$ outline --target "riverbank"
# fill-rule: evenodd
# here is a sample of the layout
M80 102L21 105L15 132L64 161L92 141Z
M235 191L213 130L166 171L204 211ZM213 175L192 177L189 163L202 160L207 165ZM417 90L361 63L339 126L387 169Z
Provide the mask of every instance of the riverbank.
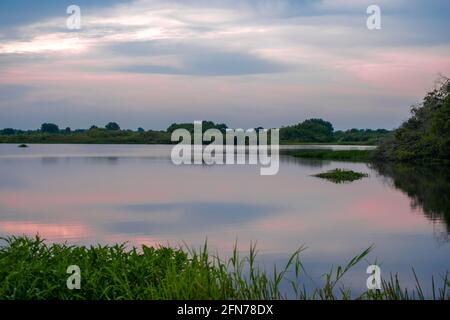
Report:
M293 253L284 267L273 272L268 272L256 263L256 248L251 246L249 255L241 258L236 250L230 259L225 261L209 253L206 245L200 250L162 247L158 248L147 247L126 249L124 245L85 247L56 244L48 245L40 238L13 237L2 239L0 247L0 299L201 299L286 299L287 295L281 288L281 282L288 282L296 299L383 299L388 300L407 299L425 299L421 285L417 282L415 290L402 288L396 277L382 282L382 289L378 291L367 291L355 297L342 283L343 276L351 269L366 258L371 248L352 258L347 265L334 267L329 273L324 275L323 285L307 292L304 286L305 273L301 258L302 248ZM442 285L433 282L431 299L450 299L448 278L446 275ZM79 266L81 289L69 290L66 285L70 276L66 269L71 265Z
M394 164L398 163L419 165L423 166L444 165L449 165L450 160L430 158L420 159L406 159L402 160L382 159L378 157L376 149L370 150L306 150L297 150L288 152L287 154L297 158L321 160L354 162L377 163L384 163L388 162Z
M165 133L160 133L156 135L148 135L142 134L142 136L136 135L113 137L105 137L101 138L84 135L76 136L53 135L31 136L22 135L12 136L4 136L0 135L0 144L80 144L135 144L142 145L165 144L173 145L177 143L171 141L169 136ZM370 142L350 141L308 142L280 141L280 145L286 146L305 145L320 145L325 146L329 145L350 146L375 146L375 144Z
M324 160L345 161L358 162L368 162L372 159L373 150L297 150L287 154L297 158L313 159Z

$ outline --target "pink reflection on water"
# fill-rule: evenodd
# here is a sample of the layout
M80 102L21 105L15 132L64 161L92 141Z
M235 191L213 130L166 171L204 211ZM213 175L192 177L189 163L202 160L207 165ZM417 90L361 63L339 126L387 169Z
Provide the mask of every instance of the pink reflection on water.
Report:
M424 223L425 217L421 214L413 214L410 204L409 198L405 195L389 192L384 192L384 193L367 198L359 199L355 200L345 211L343 218L355 220L363 220L372 229L376 229L402 231L420 230L424 228Z
M82 224L75 223L69 224L58 224L54 223L50 224L42 223L38 223L31 221L0 221L0 229L4 234L21 235L34 236L38 234L47 240L74 239L82 239L90 236L92 232L89 227Z
M0 195L0 199L3 205L15 209L35 211L39 209L44 210L48 210L49 207L59 206L68 207L100 204L105 203L109 205L121 204L129 202L133 203L143 200L141 199L149 200L149 195L146 191L141 194L131 192L127 193L121 192L102 192L100 191L96 193L69 193L25 192L2 192ZM152 192L151 196L164 199L166 194L163 190L159 192L155 191L155 193Z

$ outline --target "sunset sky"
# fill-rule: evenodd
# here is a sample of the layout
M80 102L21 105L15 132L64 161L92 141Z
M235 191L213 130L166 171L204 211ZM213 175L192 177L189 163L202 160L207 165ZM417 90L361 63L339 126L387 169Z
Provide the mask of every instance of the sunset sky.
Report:
M332 122L337 129L358 128L394 128L407 118L410 105L418 102L428 90L432 89L439 73L450 76L450 0L272 0L136 0L132 1L44 0L0 0L0 128L36 129L44 122L55 122L61 127L84 128L116 121L124 128L166 129L172 122L191 122L195 120L210 120L227 123L231 127L249 128L258 126L275 127L296 123L312 117L320 117ZM381 6L381 30L368 30L366 26L367 8L371 3ZM66 8L72 4L80 5L82 17L81 30L68 30Z

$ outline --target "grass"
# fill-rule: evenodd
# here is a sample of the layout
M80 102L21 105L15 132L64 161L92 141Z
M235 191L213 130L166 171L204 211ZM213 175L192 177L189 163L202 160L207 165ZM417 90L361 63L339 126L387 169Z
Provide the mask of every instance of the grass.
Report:
M339 183L350 182L361 179L365 177L368 177L369 175L365 173L356 172L351 170L341 169L338 168L336 169L314 175L313 176L321 178L326 179L335 183Z
M362 162L367 162L371 160L372 150L299 150L289 154L298 158L314 159L327 160L345 161Z
M135 248L127 250L124 245L86 247L61 244L47 245L41 238L15 237L2 238L3 243L0 249L0 299L173 299L244 299L285 299L289 296L280 289L281 282L286 282L290 285L293 297L297 299L321 299L325 300L344 299L426 299L422 287L416 277L417 287L410 291L402 288L397 278L392 276L388 281L383 281L381 290L365 292L354 297L349 289L344 287L341 282L344 275L370 253L371 247L354 257L344 266L339 266L323 276L323 285L309 291L305 288L304 281L308 275L301 261L300 255L304 248L301 248L293 253L284 267L268 272L256 262L257 248L251 244L249 256L241 258L236 248L227 262L216 256L209 255L206 244L201 250L166 248L168 247L153 248L144 246L139 250ZM66 271L68 266L74 264L79 265L81 272L81 290L67 290L66 282L69 275ZM450 297L448 291L450 284L446 273L441 289L436 287L433 278L431 299L446 299Z

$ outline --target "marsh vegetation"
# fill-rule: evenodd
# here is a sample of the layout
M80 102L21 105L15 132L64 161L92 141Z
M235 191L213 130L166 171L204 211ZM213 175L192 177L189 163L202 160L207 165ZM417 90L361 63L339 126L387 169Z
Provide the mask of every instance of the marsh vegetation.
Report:
M330 300L339 299L375 299L386 300L409 299L449 299L449 284L448 273L440 279L432 279L432 291L430 296L426 296L416 276L416 287L411 290L404 289L395 275L382 282L381 290L367 291L356 295L342 282L346 273L366 258L372 248L367 249L350 259L346 265L334 267L327 273L323 275L323 282L315 288L308 290L304 284L308 276L301 255L305 248L300 248L291 255L285 265L280 269L275 268L270 272L258 265L256 246L251 245L249 255L241 257L235 246L232 256L227 261L210 254L207 245L200 249L160 247L156 248L144 246L127 250L125 245L99 246L84 247L59 244L47 245L41 238L12 237L2 239L0 250L0 299L102 299L253 299L285 299L289 298ZM68 275L66 271L69 265L79 265L81 272L81 290L70 290L65 286ZM282 282L288 283L289 292L282 291Z
M333 170L313 175L316 177L325 179L335 183L340 183L351 182L357 180L359 180L365 177L368 177L369 175L365 173L356 172L351 170L341 169L338 168Z

